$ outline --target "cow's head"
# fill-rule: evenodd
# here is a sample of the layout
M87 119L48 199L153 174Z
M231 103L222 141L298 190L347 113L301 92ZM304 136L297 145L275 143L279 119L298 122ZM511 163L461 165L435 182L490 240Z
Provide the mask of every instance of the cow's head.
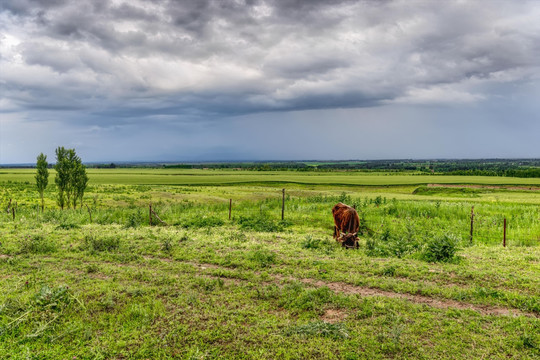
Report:
M358 239L356 231L355 233L340 233L338 240L342 245L343 247L352 248L358 248Z

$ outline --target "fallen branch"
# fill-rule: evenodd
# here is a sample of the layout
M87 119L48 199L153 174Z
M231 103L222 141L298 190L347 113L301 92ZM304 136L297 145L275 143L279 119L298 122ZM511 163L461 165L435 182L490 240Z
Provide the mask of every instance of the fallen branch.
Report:
M151 213L163 224L167 226L169 225L161 219L160 218L155 212L155 211L151 209Z

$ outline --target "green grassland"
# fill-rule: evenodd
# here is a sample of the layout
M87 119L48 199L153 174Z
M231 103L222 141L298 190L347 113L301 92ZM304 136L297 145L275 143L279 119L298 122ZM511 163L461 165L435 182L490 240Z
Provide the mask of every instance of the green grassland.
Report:
M379 174L347 172L322 173L226 171L220 170L136 169L89 169L90 182L83 209L57 210L53 184L46 191L46 212L39 212L32 170L0 169L0 359L366 359L535 359L540 358L540 191L527 189L539 186L540 179ZM360 250L345 250L332 240L331 206L340 201L356 206L362 221ZM493 188L453 188L424 186L434 184L505 185ZM473 243L469 240L471 206L476 211ZM507 247L502 248L502 226L504 218L508 220ZM149 203L167 226L155 219L149 226ZM281 220L281 189L286 188L285 220ZM16 213L6 211L11 198ZM234 206L229 220L229 198Z
M197 169L89 169L90 184L171 185L212 185L254 183L292 183L318 185L362 185L369 186L392 185L411 185L435 183L442 184L475 184L498 185L523 185L540 186L540 178L523 178L480 176L463 176L429 175L379 172L370 173L354 172L322 172L268 171L209 170ZM33 181L34 169L0 169L0 181ZM54 169L50 172L54 177Z

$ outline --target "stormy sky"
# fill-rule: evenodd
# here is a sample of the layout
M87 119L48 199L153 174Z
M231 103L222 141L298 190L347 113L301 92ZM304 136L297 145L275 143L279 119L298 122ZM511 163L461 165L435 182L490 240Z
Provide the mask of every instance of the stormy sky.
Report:
M0 163L33 162L41 151L54 160L54 149L58 146L74 147L85 161L168 161L237 160L540 157L540 1L456 0L395 1L249 0L151 0L1 0L0 11Z

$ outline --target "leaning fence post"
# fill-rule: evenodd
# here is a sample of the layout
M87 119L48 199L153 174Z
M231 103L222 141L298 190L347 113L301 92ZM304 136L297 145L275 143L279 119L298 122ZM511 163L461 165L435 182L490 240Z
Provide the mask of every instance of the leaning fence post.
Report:
M282 189L282 212L281 219L284 220L285 203L285 189Z
M503 247L506 247L506 234L507 226L507 222L506 218L504 218L503 227Z
M229 220L231 220L232 206L232 199L230 199L229 204Z
M472 206L471 211L471 217L470 234L470 243L472 246L473 242L473 236L474 218L474 206Z
M90 219L90 223L92 223L92 216L91 211L88 205L86 204L84 204L87 208L89 215Z
M152 206L150 202L149 207L149 225L152 226Z

